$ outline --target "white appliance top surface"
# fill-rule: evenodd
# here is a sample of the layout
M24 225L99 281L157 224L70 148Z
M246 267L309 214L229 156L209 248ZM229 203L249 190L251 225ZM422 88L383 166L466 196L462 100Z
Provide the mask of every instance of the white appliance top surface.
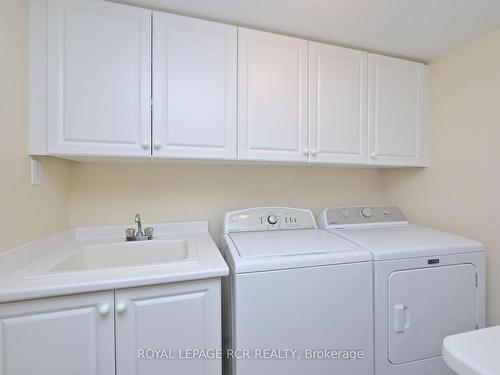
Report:
M446 255L471 252L484 251L484 247L481 243L449 233L426 227L409 224L410 225L394 225L367 227L357 229L352 228L337 229L333 231L353 241L372 252L374 260L383 260L442 255Z
M479 330L448 336L443 343L443 358L450 368L459 374L484 375L495 375L500 373L500 326L496 326Z
M298 230L249 232L232 233L228 235L235 249L231 256L231 260L237 272L251 272L328 265L369 261L373 259L369 252L333 234L317 229L300 229Z
M224 241L228 245L229 255L228 262L236 273L268 271L369 261L373 260L371 254L358 246L338 236L322 230L317 229L314 217L310 210L285 207L256 207L226 213L225 220Z
M259 257L282 256L312 254L329 252L344 253L355 252L356 254L360 252L356 246L341 238L332 235L324 231L312 229L306 229L302 230L294 230L274 232L255 232L235 233L229 234L237 248L239 254L243 257Z
M349 206L347 207L334 207L325 209L318 218L318 226L333 232L356 243L372 252L374 260L385 260L446 255L484 251L484 247L481 243L449 233L426 227L409 224L404 214L398 206Z

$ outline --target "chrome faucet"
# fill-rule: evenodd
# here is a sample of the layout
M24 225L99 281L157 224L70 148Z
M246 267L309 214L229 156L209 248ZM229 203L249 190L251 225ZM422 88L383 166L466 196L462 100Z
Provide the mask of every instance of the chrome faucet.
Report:
M133 228L127 228L126 231L126 241L139 241L150 240L153 238L154 228L150 227L145 228L143 232L141 217L140 218L140 213L135 215L135 220L134 220L137 225L137 231Z
M141 219L140 214L136 214L135 217L135 223L136 223L138 228L137 231L136 237L142 237L144 234L142 228L142 223Z

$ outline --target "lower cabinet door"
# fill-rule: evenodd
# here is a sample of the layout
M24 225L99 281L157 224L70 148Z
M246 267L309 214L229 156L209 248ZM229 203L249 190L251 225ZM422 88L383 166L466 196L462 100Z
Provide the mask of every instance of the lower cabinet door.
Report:
M114 343L113 291L105 292L0 304L0 375L111 375L115 373Z
M156 286L117 290L115 295L116 309L116 362L118 375L158 375L173 374L178 375L221 374L221 361L217 352L221 347L220 279L207 280Z

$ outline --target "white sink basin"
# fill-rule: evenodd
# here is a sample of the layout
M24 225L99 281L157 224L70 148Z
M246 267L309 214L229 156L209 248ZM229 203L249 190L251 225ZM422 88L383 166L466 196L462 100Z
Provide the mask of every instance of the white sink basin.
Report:
M173 264L189 261L189 247L187 241L183 240L152 240L150 241L124 242L119 242L107 244L83 246L74 253L64 259L47 271L52 272L90 271L95 269L116 268L150 265L163 264Z

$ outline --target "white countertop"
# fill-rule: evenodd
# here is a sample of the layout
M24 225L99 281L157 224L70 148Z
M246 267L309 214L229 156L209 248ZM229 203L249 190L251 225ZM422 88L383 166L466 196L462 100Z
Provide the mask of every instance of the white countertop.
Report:
M7 252L0 254L0 302L4 302L37 298L142 286L226 276L228 272L228 268L208 231L208 223L204 221L198 222L147 224L155 229L155 240L170 240L183 239L188 241L195 250L194 258L187 262L167 264L156 264L118 268L105 268L86 271L58 272L47 272L55 265L84 246L124 241L124 232L127 225L69 228Z
M446 337L443 343L443 359L448 366L459 375L496 375L500 374L500 326L487 328Z

